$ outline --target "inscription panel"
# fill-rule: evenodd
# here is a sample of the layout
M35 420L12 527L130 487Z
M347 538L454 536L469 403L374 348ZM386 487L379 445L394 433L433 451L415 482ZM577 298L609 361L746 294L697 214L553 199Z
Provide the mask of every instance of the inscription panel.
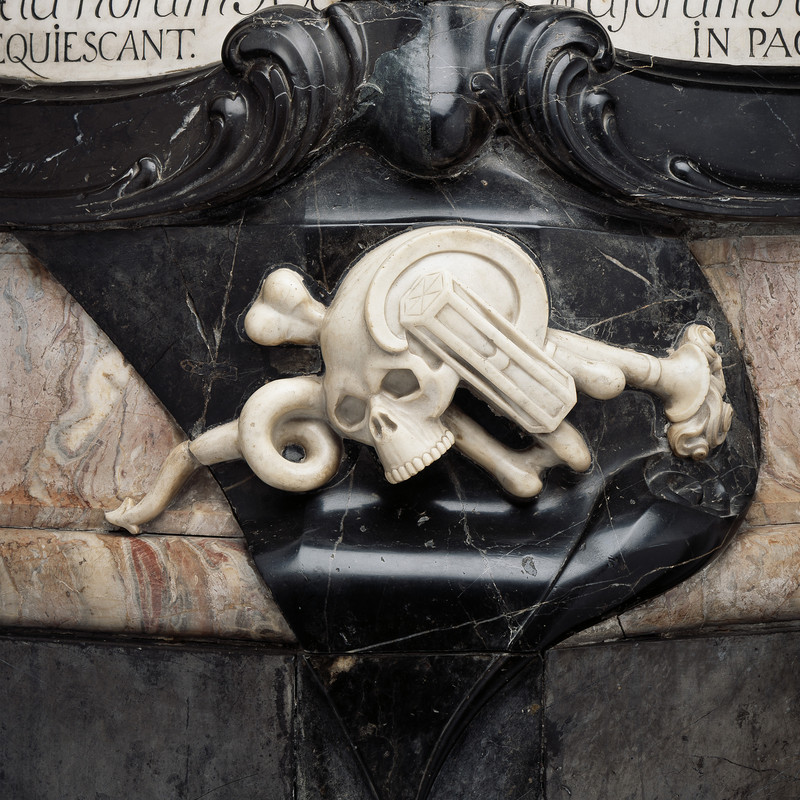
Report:
M140 79L207 66L219 62L222 44L227 32L243 19L273 6L289 4L288 0L69 0L0 0L0 77L36 82L79 82ZM701 64L716 63L747 65L795 66L800 60L800 0L554 0L550 2L530 0L525 4L574 8L596 17L606 29L618 50ZM331 0L298 0L293 3L318 10L330 5Z
M711 63L772 66L796 66L800 61L800 0L656 0L556 0L548 5L574 8L591 14L606 28L616 49L630 52L695 63L699 66Z
M282 0L103 0L0 0L0 76L28 81L73 82L140 79L219 63L222 43L228 31L244 18L274 6L289 4ZM321 8L329 5L329 0L296 0L293 5Z

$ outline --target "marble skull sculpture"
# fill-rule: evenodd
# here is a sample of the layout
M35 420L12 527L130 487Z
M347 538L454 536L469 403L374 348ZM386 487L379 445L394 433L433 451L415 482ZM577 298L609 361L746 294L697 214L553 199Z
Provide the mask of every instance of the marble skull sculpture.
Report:
M530 259L510 240L482 231L450 228L426 230L388 242L363 258L341 284L320 328L320 343L325 369L323 384L327 419L341 435L375 447L389 481L395 484L414 475L443 454L456 440L443 419L462 381L532 433L555 429L576 401L573 379L541 351L548 312L544 282ZM501 332L501 325L522 325L528 337L526 353ZM528 303L522 303L520 289L528 284ZM457 280L447 267L459 270Z
M325 369L323 375L281 379L264 385L248 399L238 420L212 429L171 451L151 491L138 503L129 498L106 519L136 534L140 525L160 513L196 466L243 458L263 482L288 491L312 491L331 480L340 467L343 437L374 447L389 482L398 484L421 472L453 445L492 474L504 489L517 497L530 498L541 492L543 471L559 463L581 472L591 466L591 455L581 434L565 418L577 401L577 390L600 400L615 397L628 385L652 392L664 401L670 447L677 456L702 459L725 439L733 413L724 399L725 385L713 332L706 326L690 324L674 352L664 359L549 328L549 303L543 275L531 256L509 238L487 230L462 226L431 226L398 235L365 254L347 273L328 308L313 297L297 272L283 268L268 275L244 322L249 338L265 347L288 343L320 345ZM514 450L501 443L453 403L454 392L462 384L535 439L527 450ZM290 446L303 455L299 460L285 457Z

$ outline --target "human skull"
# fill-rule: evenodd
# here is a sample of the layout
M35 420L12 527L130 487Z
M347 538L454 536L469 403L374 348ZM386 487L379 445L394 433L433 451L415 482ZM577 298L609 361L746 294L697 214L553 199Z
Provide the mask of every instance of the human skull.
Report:
M369 335L363 316L363 304L357 310L345 303L334 303L325 321L320 340L326 370L323 381L328 420L342 436L373 446L377 452L389 482L398 483L416 474L442 456L454 443L454 436L441 421L441 416L451 403L459 378L454 370L443 362L435 363L410 349L397 353L389 353L381 349Z
M461 380L497 410L526 425L529 419L519 410L535 404L528 397L529 390L545 388L536 377L558 371L535 346L543 343L547 327L547 294L542 276L529 256L509 240L487 231L456 226L418 229L386 241L357 261L340 285L321 325L319 338L325 369L323 380L326 412L330 424L343 436L375 447L389 481L394 483L408 479L437 459L454 443L454 436L441 421ZM559 416L548 430L552 430L572 405L556 397ZM520 343L532 343L521 357ZM505 342L510 354L497 352ZM503 332L511 330L514 342ZM525 369L533 369L529 381Z

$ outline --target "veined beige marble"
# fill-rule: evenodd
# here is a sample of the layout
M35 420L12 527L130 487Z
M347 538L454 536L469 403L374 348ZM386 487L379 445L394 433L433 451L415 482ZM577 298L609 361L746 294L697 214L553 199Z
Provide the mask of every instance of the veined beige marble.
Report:
M800 522L800 238L775 236L711 240L693 243L693 251L723 306L747 361L759 404L763 452L759 486L747 520L753 525L787 524Z
M0 526L42 528L109 529L102 512L117 506L124 496L144 494L171 448L185 437L139 376L84 311L12 237L0 234L0 285L2 293L0 320L0 459ZM221 490L206 469L200 472L166 513L153 520L146 530L197 535L236 536L241 534Z
M89 532L6 529L0 531L0 625L119 634L192 638L232 638L290 643L295 639L252 565L244 543L238 540L179 536L130 536Z
M715 561L688 580L642 607L620 615L619 622L625 635L636 635L657 630L664 633L746 624L786 622L800 620L800 525L757 527L740 532L723 554Z

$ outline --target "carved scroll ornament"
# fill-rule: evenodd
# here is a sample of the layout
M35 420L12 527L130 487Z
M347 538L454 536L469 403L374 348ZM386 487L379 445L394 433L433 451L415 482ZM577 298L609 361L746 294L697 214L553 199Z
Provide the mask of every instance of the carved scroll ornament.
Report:
M93 227L103 223L193 212L272 190L302 173L314 160L347 146L364 145L404 172L427 176L466 168L499 143L534 153L573 183L638 209L740 218L800 216L798 164L792 132L798 122L797 73L794 69L694 66L615 54L602 23L577 9L486 0L469 4L436 3L399 6L374 0L342 1L321 12L287 5L270 8L242 22L226 37L222 67L180 74L145 84L34 86L0 83L0 121L5 128L7 160L0 163L0 221L18 226L72 223ZM727 120L736 120L736 135L728 135ZM151 115L152 103L162 103L162 113Z
M712 329L695 323L685 329L674 352L663 359L549 327L549 305L544 276L532 257L508 237L476 227L439 226L419 228L392 238L361 257L345 277L328 307L314 298L297 272L283 268L269 274L245 319L245 329L252 340L267 347L287 343L319 345L325 367L323 375L291 377L267 383L247 400L239 417L173 449L151 490L139 503L129 498L106 518L133 533L162 510L197 466L243 458L262 482L293 493L319 489L338 473L344 438L373 446L389 483L406 482L454 447L488 471L509 494L530 499L541 492L543 472L559 463L579 472L589 469L593 458L581 433L566 420L580 392L602 401L617 396L628 386L653 393L663 401L670 449L678 456L700 460L724 441L732 419L732 408L724 401L725 383ZM452 401L457 388L462 385L533 438L531 446L517 451L498 441Z

